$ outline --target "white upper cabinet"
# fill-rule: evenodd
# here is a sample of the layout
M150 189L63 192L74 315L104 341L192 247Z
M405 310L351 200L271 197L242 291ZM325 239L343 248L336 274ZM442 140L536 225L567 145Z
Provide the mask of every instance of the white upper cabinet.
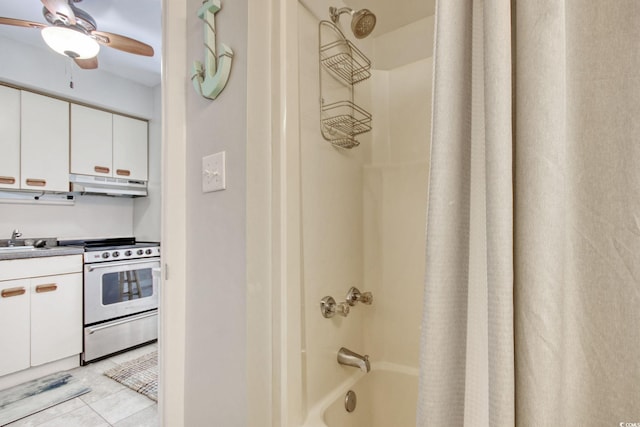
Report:
M147 180L148 150L148 123L144 121L114 114L113 117L113 157L114 177L126 178L134 180Z
M71 150L70 173L85 175L106 176L113 176L112 165L113 150L112 145L112 114L107 112L83 106L71 104Z
M51 97L0 85L0 189L15 189L60 192L70 192L69 174L100 176L142 181L148 181L148 122L146 121L72 103Z
M21 173L20 188L25 189L65 192L69 190L69 103L57 99L28 92L21 91L21 162Z
M71 104L71 160L70 171L74 174L111 177L145 181L148 179L147 173L148 151L148 125L146 121L131 118L87 107Z
M0 188L20 188L20 91L15 89L4 86L0 86L0 153Z

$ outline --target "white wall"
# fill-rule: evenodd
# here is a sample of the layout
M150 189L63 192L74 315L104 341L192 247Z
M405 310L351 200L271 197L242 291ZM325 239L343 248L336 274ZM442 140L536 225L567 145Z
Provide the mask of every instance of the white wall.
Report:
M23 233L23 237L57 237L62 239L77 238L89 238L130 236L132 232L133 204L132 199L95 196L82 196L77 198L75 205L71 206L45 205L0 204L0 239L9 238L12 230L17 228Z
M2 52L2 61L0 61L0 80L9 83L69 99L78 101L147 119L153 118L154 105L153 88L139 84L100 70L82 70L74 66L73 73L74 88L69 88L70 64L68 59L46 48L39 48L31 45L20 43L8 38L0 37L0 52Z
M162 146L161 148L162 132L161 114L162 96L161 86L159 85L154 88L153 94L154 98L154 109L152 118L149 122L149 141L148 186L148 197L138 198L134 199L133 208L133 234L138 240L145 241L161 241L161 235L161 158Z
M17 227L27 236L47 236L63 238L89 238L123 236L130 236L139 231L145 240L159 240L160 234L159 218L160 212L159 178L160 150L160 87L151 88L100 70L74 70L74 89L69 88L68 60L46 48L39 48L0 37L0 50L3 55L0 65L0 81L37 91L129 114L150 120L150 197L137 201L135 209L133 199L96 196L78 196L74 206L45 206L0 204L0 231L4 236Z
M217 425L222 426L247 426L246 321L246 179L247 99L247 0L224 2L222 10L216 14L216 42L228 44L235 53L229 81L225 89L214 102L197 95L189 82L185 81L187 121L186 132L187 149L186 154L186 217L188 245L187 253L185 402L185 426ZM212 193L201 193L201 157L221 151L226 151L226 190ZM189 70L193 60L204 60L203 38L204 24L195 14L202 4L201 0L187 0L187 62L183 66Z

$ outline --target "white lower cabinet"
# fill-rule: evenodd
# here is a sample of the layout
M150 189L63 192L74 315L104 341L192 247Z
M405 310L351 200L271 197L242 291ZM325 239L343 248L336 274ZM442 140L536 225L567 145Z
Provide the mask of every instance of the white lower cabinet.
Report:
M81 353L82 345L82 273L43 277L31 280L31 366L39 365Z
M82 350L82 255L69 256L5 261L0 262L0 376L9 374L79 354Z
M0 326L0 371L0 376L25 369L30 367L30 295L29 288L30 280L10 280L0 282Z

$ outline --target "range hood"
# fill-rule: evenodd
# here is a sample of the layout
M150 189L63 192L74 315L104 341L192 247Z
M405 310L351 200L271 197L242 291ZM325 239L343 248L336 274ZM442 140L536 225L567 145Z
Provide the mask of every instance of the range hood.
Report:
M85 175L69 174L72 192L79 192L85 194L98 194L114 196L137 197L147 196L147 182L143 181L118 178L91 176Z

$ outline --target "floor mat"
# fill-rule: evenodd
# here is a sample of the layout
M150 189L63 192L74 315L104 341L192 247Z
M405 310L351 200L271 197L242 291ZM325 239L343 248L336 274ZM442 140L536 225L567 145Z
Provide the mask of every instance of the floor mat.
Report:
M4 425L77 397L90 391L91 389L80 383L81 382L70 374L64 372L60 372L15 386L4 390L0 391L0 425Z
M157 402L158 383L157 351L152 352L127 362L118 365L104 372L107 377L111 378L135 391L144 395Z

